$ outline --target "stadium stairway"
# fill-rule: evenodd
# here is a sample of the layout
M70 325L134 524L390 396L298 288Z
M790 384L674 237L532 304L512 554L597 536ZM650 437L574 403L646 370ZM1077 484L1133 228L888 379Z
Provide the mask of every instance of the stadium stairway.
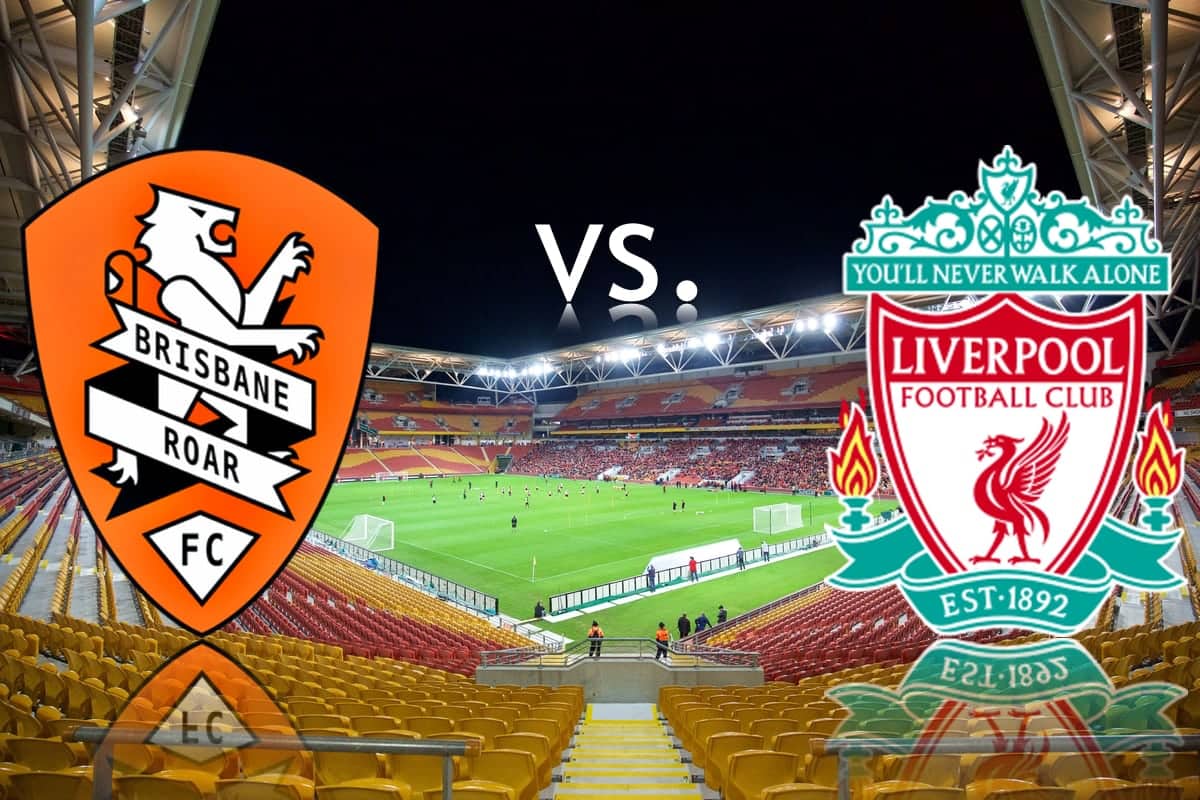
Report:
M80 511L77 496L72 492L52 534L51 539L43 555L43 559L35 574L19 609L20 614L38 619L49 620L52 606L52 600L60 564L66 553L73 516ZM50 508L58 498L57 494L50 500ZM69 491L65 485L62 491Z
M562 767L562 781L555 784L554 797L564 800L613 800L632 797L641 800L678 800L684 798L699 800L705 796L700 783L694 783L689 766L681 760L681 752L658 717L657 708L651 704L598 703L589 705L585 719L574 739L566 762Z
M110 554L108 561L112 575L117 615L119 620L140 624L144 622L139 609L135 595L136 589L116 561Z
M0 586L7 579L12 571L17 565L25 551L33 544L36 533L45 522L52 508L63 492L68 491L67 484L65 480L42 504L41 509L30 519L9 549L0 560ZM18 506L13 513L19 513L22 506Z
M75 618L94 623L99 621L98 580L96 573L97 557L96 534L91 522L85 517L81 522L79 539L76 558L77 568L70 599L70 615Z

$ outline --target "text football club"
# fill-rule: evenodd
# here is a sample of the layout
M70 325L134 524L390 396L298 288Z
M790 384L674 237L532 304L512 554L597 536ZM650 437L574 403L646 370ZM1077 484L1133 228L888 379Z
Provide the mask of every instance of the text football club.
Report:
M1035 171L1006 148L990 166L980 163L978 192L931 200L907 218L886 198L863 225L867 234L845 258L847 291L868 293L868 372L874 433L869 431L866 408L849 404L842 409L843 438L830 453L831 481L845 508L841 528L830 531L849 561L829 582L841 588L861 591L895 583L932 629L951 635L1004 625L1064 635L1084 629L1117 583L1131 590L1162 592L1183 583L1163 562L1182 534L1167 510L1181 483L1184 453L1171 442L1172 411L1161 403L1144 411L1144 291L1165 292L1168 262L1137 207L1125 202L1109 216L1055 192L1042 199L1035 189ZM916 259L943 264L951 255L956 264L982 265L948 291L967 296L940 311L916 310L885 295L924 289L871 278L863 263L895 267ZM904 513L877 527L869 527L868 507L881 471L876 438ZM1128 296L1077 313L1043 307L1026 295L1046 291ZM1138 428L1132 476L1143 509L1137 525L1107 513L1127 471ZM1012 281L1032 266L1046 267L1045 274L1103 274L1102 284ZM1142 272L1114 268L1115 261L1149 266Z
M133 581L171 617L197 634L216 629L259 595L296 548L324 498L349 428L365 364L378 232L368 220L327 190L283 168L248 157L220 152L180 151L146 157L103 173L67 194L34 218L24 229L26 265L35 339L51 420L80 498L109 549Z

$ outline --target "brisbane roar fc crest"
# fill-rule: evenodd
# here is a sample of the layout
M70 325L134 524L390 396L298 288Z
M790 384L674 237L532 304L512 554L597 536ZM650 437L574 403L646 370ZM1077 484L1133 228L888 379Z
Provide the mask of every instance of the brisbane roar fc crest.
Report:
M363 373L374 286L377 230L370 222L334 195L294 173L253 158L219 152L179 151L138 159L86 182L39 214L24 230L26 268L37 353L52 423L77 490L95 526L130 578L168 614L193 632L207 633L240 612L278 572L304 535L324 497L349 430Z
M1183 582L1162 563L1181 536L1164 509L1180 485L1183 452L1170 443L1170 408L1157 405L1146 414L1133 479L1147 512L1141 528L1111 514L1122 480L1129 480L1129 457L1143 402L1145 324L1140 282L1119 287L1093 283L1100 273L1143 281L1163 266L1155 246L1147 245L1139 211L1104 217L1082 201L1070 204L1055 192L1043 201L1033 189L1033 172L1006 150L991 168L980 166L980 189L972 199L960 193L945 203L935 201L905 220L892 206L865 225L870 237L847 258L847 270L892 275L900 265L915 275L940 275L969 296L950 311L915 310L876 293L868 298L868 345L873 435L861 406L844 409L842 442L830 455L832 484L848 510L833 537L851 561L830 583L851 590L896 583L926 622L941 634L1009 626L1067 635L1085 627L1116 583L1133 590L1162 592ZM1129 295L1097 310L1074 313L1046 308L1025 297L1050 280L1057 291L1087 277L1089 288ZM866 507L879 473L876 437L905 515L870 529ZM939 227L942 235L921 234L922 225Z

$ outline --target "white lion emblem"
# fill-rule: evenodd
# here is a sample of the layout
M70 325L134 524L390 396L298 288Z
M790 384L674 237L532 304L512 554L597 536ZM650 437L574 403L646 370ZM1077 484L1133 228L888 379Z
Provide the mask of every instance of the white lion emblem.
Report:
M139 219L145 226L136 243L148 251L149 258L139 266L162 281L159 304L186 329L232 347L271 347L277 355L292 354L294 364L316 354L322 334L318 328L299 326L264 327L267 317L279 297L283 284L310 270L313 251L298 232L288 235L248 290L244 290L234 272L220 257L234 255L236 243L232 236L222 242L213 238L214 227L223 223L236 229L238 209L155 186L155 206ZM234 426L223 435L245 445L247 408L218 396L203 392L167 376L159 376L159 410L183 420L199 396L208 405L228 418ZM138 483L138 460L136 454L114 447L114 461L107 466L117 484ZM108 278L110 291L121 279L110 271ZM271 452L278 459L295 457L291 451Z

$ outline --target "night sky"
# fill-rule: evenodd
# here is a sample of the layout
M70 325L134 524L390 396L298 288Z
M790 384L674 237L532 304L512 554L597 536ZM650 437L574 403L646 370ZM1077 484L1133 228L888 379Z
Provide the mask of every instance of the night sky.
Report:
M909 211L926 196L973 188L976 165L1008 144L1039 167L1040 189L1080 193L1021 5L1017 2L852 3L592 4L376 3L333 14L328 4L240 2L222 3L178 146L223 149L259 156L302 173L347 199L381 227L381 243L372 332L374 341L508 357L641 329L636 323L609 321L609 283L637 286L639 278L607 251L609 231L630 221L655 228L652 240L629 239L628 248L656 266L660 285L651 304L661 325L675 324L677 282L695 280L701 318L838 291L841 255L860 233L859 223L886 192ZM552 224L569 267L590 222L605 226L574 301L581 332L557 333L564 300L534 226Z

